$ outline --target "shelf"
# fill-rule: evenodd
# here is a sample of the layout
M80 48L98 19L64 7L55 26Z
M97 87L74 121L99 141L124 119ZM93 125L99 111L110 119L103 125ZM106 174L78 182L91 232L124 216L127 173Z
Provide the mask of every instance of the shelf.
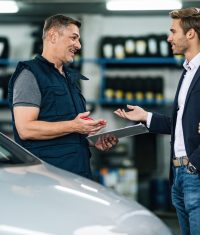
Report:
M105 65L110 64L115 65L113 64L131 65L135 64L139 65L173 65L178 66L182 65L183 61L183 59L178 59L174 57L131 57L133 58L115 59L117 58L107 59L102 58L96 59L88 58L84 59L80 59L80 61L76 61L74 62L75 64L88 63L95 63L101 65Z
M78 61L74 61L73 63L75 64L84 63L88 63L107 64L167 64L178 65L182 63L184 61L181 59L177 59L173 57L131 57L133 58L115 59L110 59L98 58L100 59L90 58L81 59ZM27 60L25 59L0 59L0 64L5 65L16 65L19 61L23 60Z
M0 106L8 106L8 101L4 99L0 99Z
M129 104L132 105L137 105L148 106L152 106L171 105L172 103L172 101L166 100L167 99L160 101L158 101L154 100L150 101L144 100L140 101L120 100L112 100L100 99L100 103L103 107L104 105L107 106L120 106Z
M16 66L16 65L19 61L19 60L5 59L0 59L0 65L5 65L12 66Z
M168 106L172 104L172 101L164 100L159 102L154 100L152 101L145 101L147 100L139 101L122 100L120 101L112 100L100 99L99 101L95 101L89 100L85 103L88 105L95 106L95 105L108 106L112 107L113 106L123 106L128 104L132 105L153 106ZM8 101L6 100L0 100L0 107L7 107L8 105Z
M176 58L172 57L134 57L134 58L116 59L99 59L99 61L98 62L102 64L167 64L178 65L182 63L182 60L177 60Z

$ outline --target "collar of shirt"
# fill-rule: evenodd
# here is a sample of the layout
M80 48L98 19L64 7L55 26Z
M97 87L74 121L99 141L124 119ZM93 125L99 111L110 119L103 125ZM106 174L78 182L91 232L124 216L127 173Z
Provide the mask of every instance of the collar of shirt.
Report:
M184 62L183 67L188 71L194 70L194 69L199 67L200 63L200 53L199 53L193 58L192 59L189 63L186 59Z

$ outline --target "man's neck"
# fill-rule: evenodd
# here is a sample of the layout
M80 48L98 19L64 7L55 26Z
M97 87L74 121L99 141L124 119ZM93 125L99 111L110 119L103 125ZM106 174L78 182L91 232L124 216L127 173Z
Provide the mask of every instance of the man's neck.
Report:
M54 64L55 67L62 75L63 71L63 63L62 63L56 59L56 58L52 56L47 53L43 52L42 55L45 59Z
M200 42L199 45L195 46L194 45L191 49L190 47L190 50L186 51L185 55L185 59L189 62L199 53L200 53Z

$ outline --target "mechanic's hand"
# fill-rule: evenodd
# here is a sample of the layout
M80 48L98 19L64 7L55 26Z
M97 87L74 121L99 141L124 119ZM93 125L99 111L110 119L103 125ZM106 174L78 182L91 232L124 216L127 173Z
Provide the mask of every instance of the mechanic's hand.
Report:
M81 113L77 115L77 116L73 121L73 123L75 130L74 132L78 132L78 133L91 135L95 134L100 130L105 127L106 127L107 123L108 122L104 119L100 119L94 120L93 119L89 117L90 112L89 111L87 112Z
M117 109L117 110L113 112L120 117L131 120L132 121L144 121L146 122L147 120L148 112L141 108L142 107L137 106L127 105L127 108L132 111L126 111L123 109Z
M113 135L109 134L104 134L106 135L103 135L99 137L94 145L97 149L103 151L107 151L118 143L118 138Z

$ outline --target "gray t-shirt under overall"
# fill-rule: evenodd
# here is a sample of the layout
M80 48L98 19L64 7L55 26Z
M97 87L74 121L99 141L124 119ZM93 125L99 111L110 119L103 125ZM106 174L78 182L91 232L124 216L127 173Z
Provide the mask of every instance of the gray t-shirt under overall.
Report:
M13 95L13 106L25 106L36 107L40 107L41 103L41 93L38 86L36 79L33 73L30 71L26 69L24 69L19 75L15 82L14 86Z

